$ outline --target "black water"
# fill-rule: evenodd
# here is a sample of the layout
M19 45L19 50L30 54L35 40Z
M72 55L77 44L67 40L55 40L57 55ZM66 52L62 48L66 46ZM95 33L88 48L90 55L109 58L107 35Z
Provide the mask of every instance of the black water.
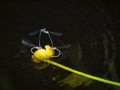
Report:
M1 86L1 90L59 90L63 89L66 90L91 90L96 88L100 90L112 90L113 87L104 85L101 83L97 83L96 86L92 85L88 87L81 86L75 89L67 87L61 87L54 81L50 79L58 74L62 75L57 79L59 80L67 76L69 72L50 66L44 70L40 71L35 70L31 61L31 57L30 48L22 45L21 40L25 37L32 42L38 45L38 37L29 37L29 33L44 27L48 29L47 30L55 32L60 32L64 35L61 37L52 36L55 46L60 46L70 44L74 47L70 52L74 55L69 56L66 48L62 50L64 56L57 61L63 64L67 65L76 69L81 70L80 65L76 66L78 62L74 59L76 52L82 53L82 59L87 71L91 74L99 76L104 76L107 74L111 80L111 76L109 76L108 67L109 63L113 60L115 63L117 69L118 76L120 76L119 71L119 65L120 61L119 58L120 46L119 39L120 41L119 30L119 6L117 3L101 1L95 0L87 2L77 2L71 0L69 1L63 1L65 2L59 1L53 2L51 1L47 2L43 1L39 2L1 2L0 8L1 10L1 18L0 43L1 49L0 64L1 76L0 80ZM49 42L46 38L42 37L44 43ZM77 48L76 44L81 46L81 52ZM72 60L69 58L73 58Z

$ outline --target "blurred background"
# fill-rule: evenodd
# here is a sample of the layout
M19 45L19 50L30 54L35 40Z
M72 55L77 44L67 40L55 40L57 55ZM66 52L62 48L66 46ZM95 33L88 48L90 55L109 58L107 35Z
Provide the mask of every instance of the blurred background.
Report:
M0 40L1 51L0 60L0 90L23 90L27 89L32 90L62 90L60 89L69 90L83 90L81 89L88 90L103 90L119 90L120 88L93 81L93 83L85 87L80 83L77 87L74 82L75 87L69 86L71 85L66 85L60 86L57 82L65 78L70 75L70 72L57 68L53 66L49 66L42 70L36 70L33 65L31 61L31 55L30 48L26 46L22 45L21 41L25 37L32 42L38 45L38 36L30 37L29 33L45 27L48 31L59 32L63 35L59 37L57 36L51 35L55 46L63 46L69 44L72 46L69 48L62 49L62 54L60 58L56 59L56 61L65 65L84 72L94 75L102 77L119 82L120 73L119 71L120 59L119 61L120 55L120 44L119 17L119 9L120 11L119 3L114 1L100 0L102 1L96 0L88 1L84 2L80 1L64 0L66 1L54 1L56 2L51 1L45 2L47 1L31 2L0 2L1 18L0 16L1 21ZM48 40L44 40L45 38L43 37L43 42L48 42ZM74 76L69 78L73 80Z

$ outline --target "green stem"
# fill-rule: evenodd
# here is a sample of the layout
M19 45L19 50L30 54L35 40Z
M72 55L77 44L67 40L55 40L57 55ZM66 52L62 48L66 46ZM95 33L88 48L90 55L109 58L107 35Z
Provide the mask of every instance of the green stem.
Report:
M94 80L105 83L110 84L115 86L119 86L120 88L120 83L118 82L113 81L105 79L91 75L78 71L63 65L50 60L45 60L45 62L46 62L53 65L63 69L71 72L85 77L90 79Z

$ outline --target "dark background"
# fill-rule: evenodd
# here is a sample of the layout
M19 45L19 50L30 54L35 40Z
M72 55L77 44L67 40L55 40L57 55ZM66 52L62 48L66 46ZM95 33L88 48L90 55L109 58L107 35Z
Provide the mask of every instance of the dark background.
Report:
M43 1L39 2L0 2L1 16L1 38L4 38L5 40L4 36L5 34L9 37L10 34L16 34L16 36L18 36L16 33L16 32L20 34L27 33L27 32L35 30L41 27L47 27L53 30L54 31L65 31L64 33L68 35L67 33L72 34L76 31L75 30L73 31L69 31L72 30L73 24L77 26L80 22L81 18L89 17L93 14L93 18L97 16L94 14L97 11L98 13L101 9L101 14L102 12L102 10L109 14L113 22L112 23L119 28L119 4L120 3L111 1L107 2L106 0L104 1L93 0L89 2L90 1L85 2L81 2L77 1L75 2L71 0L69 1L65 0L64 2L62 1L54 2L54 3L51 1L47 2ZM1 40L5 41L3 39ZM87 8L90 7L89 9ZM86 15L89 14L91 15ZM7 37L5 38L8 39ZM91 12L95 12L93 13ZM13 36L12 38L14 38Z
M47 2L43 1L39 2L2 2L0 3L1 15L1 25L2 23L1 32L8 34L16 32L20 32L20 33L31 30L31 31L37 29L42 26L46 26L50 28L54 28L53 30L55 31L56 29L60 31L62 30L63 31L68 30L66 31L70 33L72 32L67 29L65 29L61 26L68 28L67 25L69 25L69 26L74 23L78 23L80 19L79 20L79 15L84 15L83 12L87 14L92 14L92 12L87 10L91 10L90 9L86 9L90 6L90 8L96 8L96 10L99 9L103 8L103 11L107 12L112 18L113 23L118 26L119 22L119 4L120 3L111 1L107 2L106 0L105 1L101 0L103 1L94 0L89 2L81 2L77 1L75 2L71 0L69 1L65 0L64 2L62 1L54 2L54 3L51 1ZM8 30L8 27L10 31L6 31ZM21 27L25 26L24 27L24 28ZM79 11L81 12L78 12ZM29 26L31 27L28 27Z

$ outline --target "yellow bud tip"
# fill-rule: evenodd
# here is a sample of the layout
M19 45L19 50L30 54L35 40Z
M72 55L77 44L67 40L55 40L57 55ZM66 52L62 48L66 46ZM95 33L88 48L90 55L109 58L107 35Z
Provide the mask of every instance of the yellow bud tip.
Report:
M50 59L54 54L53 48L48 45L45 45L45 49L39 49L35 51L33 55L35 58L36 59L32 61L38 62L41 62L39 61ZM38 61L36 61L36 60L37 60Z

